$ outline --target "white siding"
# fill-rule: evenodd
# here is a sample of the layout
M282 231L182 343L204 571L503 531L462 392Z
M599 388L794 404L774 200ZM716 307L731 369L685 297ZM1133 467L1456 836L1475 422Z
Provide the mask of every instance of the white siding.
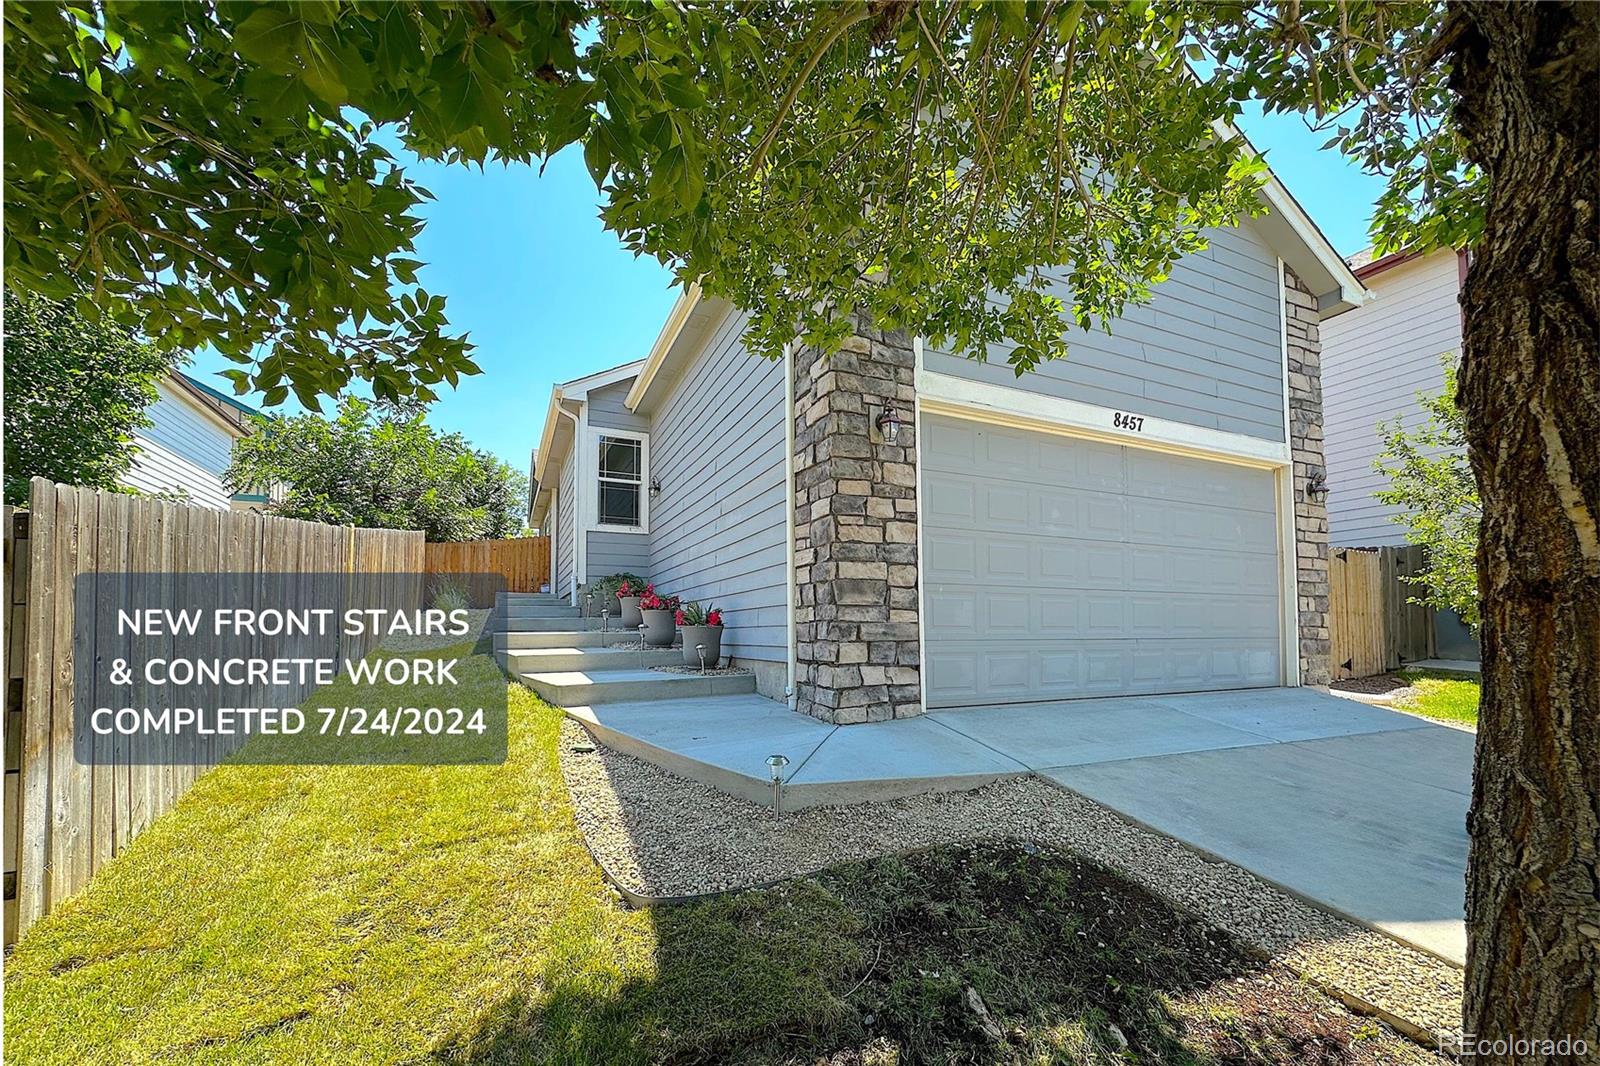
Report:
M152 424L134 434L138 452L122 483L146 493L185 492L193 504L223 510L230 509L231 496L222 479L229 464L234 435L197 406L197 402L180 389L164 381L158 384L159 399L145 412Z
M1455 251L1442 250L1373 275L1366 283L1375 295L1367 304L1324 321L1321 326L1325 448L1329 493L1327 500L1330 543L1341 547L1405 544L1406 527L1390 519L1399 510L1379 503L1371 494L1386 486L1386 480L1372 468L1380 449L1377 425L1398 416L1408 429L1427 422L1415 399L1418 392L1437 393L1443 386L1443 357L1458 358L1461 346L1458 263Z
M660 590L721 607L725 614L724 652L730 656L772 662L787 662L787 582L784 401L783 364L748 354L740 339L748 317L734 311L715 329L695 363L686 370L654 417L650 462L663 491L651 504L650 575Z

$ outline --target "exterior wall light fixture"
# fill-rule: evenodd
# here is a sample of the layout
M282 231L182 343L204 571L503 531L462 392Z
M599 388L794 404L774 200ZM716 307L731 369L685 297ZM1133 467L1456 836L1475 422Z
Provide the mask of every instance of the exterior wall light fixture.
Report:
M885 443L889 445L895 445L898 440L903 421L901 414L892 402L887 402L882 411L878 416L875 423Z

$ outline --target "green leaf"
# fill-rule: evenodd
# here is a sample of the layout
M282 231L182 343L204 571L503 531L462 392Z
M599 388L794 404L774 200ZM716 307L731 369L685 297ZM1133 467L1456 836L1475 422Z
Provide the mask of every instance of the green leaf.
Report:
M241 55L258 63L277 73L295 72L300 52L305 42L305 26L299 15L286 8L264 6L257 9L235 28L233 36L234 44Z

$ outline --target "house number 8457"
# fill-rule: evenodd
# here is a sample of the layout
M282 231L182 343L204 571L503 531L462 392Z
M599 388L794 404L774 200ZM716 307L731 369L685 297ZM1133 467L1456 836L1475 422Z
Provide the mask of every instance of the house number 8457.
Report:
M1142 432L1144 420L1143 416L1137 416L1114 411L1113 425L1117 428L1138 432Z

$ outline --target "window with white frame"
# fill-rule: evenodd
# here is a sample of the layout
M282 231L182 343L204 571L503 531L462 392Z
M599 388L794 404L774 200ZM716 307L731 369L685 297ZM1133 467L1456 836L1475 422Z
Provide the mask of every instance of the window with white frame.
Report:
M602 434L598 438L598 494L597 525L636 528L643 526L643 494L645 478L644 442L640 439Z

